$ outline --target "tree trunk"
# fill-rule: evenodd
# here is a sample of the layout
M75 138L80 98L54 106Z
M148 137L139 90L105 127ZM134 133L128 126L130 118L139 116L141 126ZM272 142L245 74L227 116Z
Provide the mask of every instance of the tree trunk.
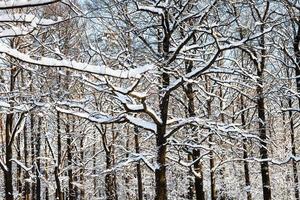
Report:
M203 177L202 166L200 160L198 159L200 155L200 150L198 149L193 149L192 156L192 157L194 161L194 167L195 171L197 174L194 178L195 184L194 182L195 187L196 199L199 200L203 200L205 199L205 195L203 185ZM188 83L186 89L186 95L188 99L188 113L189 117L196 117L195 108L194 98L195 98L192 84L190 83ZM189 61L191 62L186 62L186 73L190 73L192 70L193 66L193 62ZM198 141L198 136L197 133L195 136L195 140ZM193 199L193 193L191 196L191 199Z
M13 183L12 164L12 160L11 162L13 152L12 151L12 147L11 140L14 138L11 138L12 129L13 123L13 114L7 114L6 121L5 137L6 143L6 149L5 147L6 153L6 160L5 158L7 169L4 173L5 194L5 199L8 200L12 200L14 199L13 190Z
M264 160L260 163L261 165L262 182L263 190L263 196L264 200L270 200L271 198L271 187L270 182L269 165L268 161L265 161L268 159L267 140L266 122L265 106L265 102L263 86L264 84L263 80L264 80L263 74L265 67L266 53L265 40L264 35L262 35L260 40L261 54L261 59L260 63L255 62L257 70L257 78L258 76L257 83L256 91L257 93L257 107L258 113L259 125L260 149L260 158ZM261 28L260 30L263 34L264 30L264 25L261 25Z
M42 124L41 121L41 117L38 117L38 128L36 136L37 136L36 139L36 199L39 200L41 199L41 178L40 180L41 172L41 163L40 159L41 147L41 128Z
M297 90L298 95L300 93L300 51L299 47L300 41L300 26L299 22L296 22L296 23L298 27L294 40L293 46L294 48L294 53L296 58L296 62L297 66L296 65L295 70L296 80L295 78ZM299 179L298 175L297 164L295 160L292 161L293 169L293 173L294 181L295 187L294 185L295 195L295 199L298 200L300 199L299 188ZM289 112L290 119L291 135L292 155L295 156L296 156L296 147L294 137L294 126L292 121L291 123L291 116L292 114L290 110ZM298 101L299 105L298 105L300 108L300 97L298 96ZM289 104L291 104L290 100L289 98ZM288 76L289 78L289 74L287 69Z
M262 77L262 73L258 73L258 77L260 77L258 81L257 92L258 97L257 104L258 111L259 125L259 136L261 140L260 143L260 157L263 161L260 163L261 165L262 182L263 188L263 196L264 200L270 200L271 198L270 178L269 175L269 166L268 161L265 161L266 160L268 159L267 142L266 124L265 111L265 106L263 94L263 89L261 85L263 84L261 77Z
M22 169L20 165L17 165L17 185L18 195L22 194ZM17 153L17 158L19 161L22 160L21 149L21 135L20 133L17 137L16 135L16 141L17 147L16 149Z
M244 159L243 163L244 169L245 183L247 196L247 200L251 200L252 198L252 196L250 190L251 184L250 179L249 168L249 164L247 160L246 159L248 158L247 145L247 139L243 139L243 159ZM243 112L241 114L241 119L242 127L245 127L246 123L244 110L245 108L243 97L242 95L240 98L241 109Z
M158 130L158 135L156 140L156 144L158 148L157 155L157 162L158 166L155 170L155 184L156 182L155 191L155 200L167 200L167 190L166 171L166 140L163 133L165 132L165 127L159 127Z
M85 180L84 176L85 170L83 165L80 170L80 183L82 186L82 188L80 190L80 199L85 200L85 186L84 188ZM80 158L82 163L84 160L84 153L83 149L84 145L84 136L83 136L80 141Z
M13 125L14 114L12 112L7 114L6 118L5 137L5 160L7 169L4 172L5 193L5 196L6 200L12 200L14 199L13 190L13 183L12 162L11 160L13 156L13 148L12 150L13 145L13 141L14 139L12 135ZM14 89L15 85L15 70L16 72L15 66L11 66L10 75L10 87L9 89L11 93ZM14 105L11 105L14 103L10 103L11 107ZM10 99L12 100L11 102L14 100Z
M61 130L60 117L60 113L58 110L56 114L57 132L57 158L54 170L55 181L56 185L56 191L55 196L56 194L56 199L61 200L63 199L63 195L61 191L61 186L59 178L59 168L61 160Z
M292 150L292 154L295 158L296 156L296 149L295 140L294 123L292 113L292 111L290 110L288 111L289 115L290 132L291 142ZM294 185L295 199L298 200L299 200L299 182L297 166L297 162L293 159L292 161L293 175L294 181ZM290 97L288 100L289 108L292 108L292 101Z
M210 151L209 154L210 160L209 158L210 174L210 180L211 200L216 200L217 198L216 193L215 176L214 172L213 170L215 165L214 162L214 158L213 151ZM211 118L211 111L212 113L211 107L212 99L209 99L206 101L207 105L207 117L208 119ZM213 138L214 137L210 134L208 138L209 146L210 149L212 146ZM206 89L208 92L209 88L209 81L207 76L205 76L206 84Z
M28 132L26 132L26 128L25 126L24 129L24 142L23 140L24 144L24 162L27 167L28 163L28 154L29 156L27 136ZM29 181L25 181L24 188L23 196L22 194L24 200L29 200L30 198L30 185ZM30 178L29 173L27 170L24 174L24 178L27 179L29 179ZM26 126L26 124L24 125Z
M68 123L71 123L68 115L66 118L66 125L67 143L67 155L68 173L68 199L70 200L74 200L75 198L74 193L73 182L73 178L72 161L72 139L70 131L70 124Z
M137 177L138 187L138 200L143 200L143 184L142 180L141 165L140 161L139 160L136 166ZM140 153L139 140L139 135L138 137L139 132L137 127L134 127L134 131L135 135L134 134L135 147L135 151L138 155Z
M167 190L166 169L166 152L167 150L165 134L166 132L166 125L168 113L169 99L169 93L167 92L161 95L159 108L160 108L162 122L161 124L157 124L157 134L156 138L157 154L156 163L157 161L157 167L155 170L155 200L167 200ZM162 76L162 88L166 88L169 84L169 76L167 73L163 73ZM164 49L166 48L165 45L167 45L168 44L164 44ZM165 49L164 52L169 52Z

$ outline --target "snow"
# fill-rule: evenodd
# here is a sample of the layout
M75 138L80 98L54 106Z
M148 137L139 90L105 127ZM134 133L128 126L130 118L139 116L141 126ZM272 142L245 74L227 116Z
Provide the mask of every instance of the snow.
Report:
M10 106L10 104L6 102L2 101L0 101L0 109L2 107L9 108Z
M8 171L8 169L6 165L2 160L1 158L0 160L0 164L1 168L5 170L6 171Z
M123 78L140 78L142 75L144 73L155 68L154 65L147 64L138 68L126 70L118 70L112 69L107 66L103 65L93 65L85 63L78 62L65 59L61 60L56 59L47 57L40 57L37 59L33 59L30 55L19 52L18 50L7 47L5 44L0 44L0 53L4 53L10 56L25 62L29 63L43 66L48 67L64 67L75 70L101 75L105 75L114 77Z
M149 122L144 120L140 118L138 118L128 115L126 115L126 119L128 119L130 123L131 123L138 126L143 128L147 130L149 130L155 133L157 132L157 128L155 123Z
M161 14L162 16L163 12L163 9L152 6L140 6L139 4L138 9L142 11L146 11L156 14Z
M24 166L26 165L24 164L18 160L16 159L11 159L12 162L14 162L26 171L29 171L33 168L31 167Z
M103 123L109 123L115 121L116 121L120 118L115 118L115 119L109 116L99 115L88 113L89 112L75 111L61 108L57 106L56 105L56 110L60 112L77 116L88 120L92 122Z
M32 23L39 25L46 26L55 24L60 22L64 20L60 17L57 17L57 21L49 19L44 18L40 18L35 15L31 14L17 13L11 13L9 14L4 14L0 15L0 22L15 22Z
M44 5L57 2L61 0L6 0L8 1L1 0L0 3L0 9L18 8L20 7L35 6Z
M25 35L31 32L33 29L28 28L24 27L23 28L14 26L13 26L9 29L5 29L1 31L0 32L0 38L7 37L12 37L16 36Z
M139 118L124 114L119 115L115 117L107 115L104 115L96 112L90 111L75 111L67 109L59 108L61 107L56 106L56 110L63 113L74 115L81 118L86 119L92 122L101 123L105 124L106 123L120 122L127 121L130 123L145 129L156 133L157 128L155 123L149 122L140 118Z

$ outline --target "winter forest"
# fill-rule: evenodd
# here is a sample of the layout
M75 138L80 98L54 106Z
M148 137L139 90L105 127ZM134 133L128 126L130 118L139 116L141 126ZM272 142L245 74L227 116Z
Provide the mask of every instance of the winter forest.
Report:
M300 200L300 176L300 51L300 0L295 0L0 0L0 199L9 200L191 200Z

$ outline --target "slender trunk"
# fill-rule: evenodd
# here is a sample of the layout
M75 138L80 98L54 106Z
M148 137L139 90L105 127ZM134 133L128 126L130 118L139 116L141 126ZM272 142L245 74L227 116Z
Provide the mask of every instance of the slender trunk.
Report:
M45 173L45 177L46 181L49 181L48 167L48 163L46 160L45 165L45 170L44 168ZM44 146L44 151L45 157L48 157L48 149L47 140L45 137ZM48 185L45 185L45 200L49 200L49 189Z
M213 170L215 165L214 162L213 152L211 150L209 154L210 156L209 162L210 168L210 182L211 196L211 200L215 200L217 199L216 196L216 192L215 179L214 172ZM212 135L210 135L209 138L209 147L211 148L212 145L211 144L213 141Z
M263 84L261 78L258 81L259 86L257 88L257 92L258 98L257 102L258 114L259 122L259 126L260 148L260 156L263 161L260 163L261 165L262 182L263 188L263 192L264 200L270 200L271 198L270 178L269 175L269 165L268 161L265 161L268 159L267 142L266 124L265 109L265 104L263 95L263 89L261 85ZM260 77L262 77L262 73L258 73L259 78Z
M6 141L6 149L5 147L6 153L6 160L5 158L7 170L5 172L4 170L4 175L5 193L5 199L8 200L12 200L14 199L13 190L13 182L12 165L12 161L11 161L13 153L12 151L12 147L11 140L14 138L11 138L12 129L13 123L13 114L7 114L6 121L5 137Z
M264 85L264 78L263 74L265 67L266 53L267 55L265 44L265 39L264 35L262 35L260 40L261 54L261 59L260 64L256 62L257 74L258 79L257 80L257 86L256 90L257 94L257 106L259 122L259 126L260 148L260 158L264 160L260 163L261 165L262 182L263 190L263 196L264 200L270 200L271 198L271 189L270 180L269 169L269 165L268 161L265 161L268 159L267 140L266 120L265 107L265 101L263 85ZM261 32L264 32L264 25L261 25ZM269 2L267 2L267 7L269 4Z
M106 199L109 200L115 200L116 198L115 189L114 180L114 176L113 172L111 172L105 175L105 183L106 195ZM106 169L111 169L112 165L111 152L110 152L106 154ZM111 147L110 148L111 150Z
M299 47L300 41L300 26L299 22L296 22L298 29L295 36L293 45L294 47L294 52L296 59L297 65L295 68L295 73L296 77L295 81L296 81L297 92L300 93L300 51ZM294 188L295 192L295 199L298 200L300 199L299 188L299 179L298 175L297 164L295 160L292 161L293 168L294 184L295 184ZM291 135L292 155L295 156L296 156L296 147L294 137L294 131L293 122L290 121L291 131ZM300 97L298 97L298 101L299 105L298 105L300 108ZM292 114L290 110L289 115L291 115ZM293 126L293 130L292 132L292 128ZM289 101L291 101L290 98ZM289 73L288 76L289 78ZM291 116L290 119L291 121Z
M39 117L38 120L38 128L36 136L37 136L36 139L36 199L39 200L41 199L41 178L40 180L41 172L41 164L40 160L41 142L41 117Z
M194 161L194 169L197 174L194 178L195 179L194 181L196 197L197 200L203 200L205 199L205 195L203 185L203 177L202 166L200 160L198 159L200 156L200 150L198 149L193 149L192 156L192 157ZM195 99L193 88L193 85L190 83L188 83L186 89L186 95L188 99L188 113L189 117L196 117L195 108L194 98ZM190 62L186 62L186 73L190 73L192 70L193 66L193 62L189 61ZM191 193L189 198L193 199L193 187L191 186L189 193ZM195 139L197 142L198 140L198 136L196 132Z
M96 175L97 175L96 166L97 157L96 154L96 144L97 146L96 142L93 145L93 172L94 177L93 180L93 188L94 192L93 193L95 198L97 198L98 194L97 196L97 179L98 179ZM74 187L74 194L76 198L77 194L77 190L76 192L77 188L76 190L77 187ZM94 135L95 141L96 141L96 132ZM76 183L76 176L74 176L74 180ZM73 127L73 133L75 130L73 125Z
M4 172L5 195L6 200L12 200L14 199L13 190L13 183L12 162L11 160L13 156L13 148L12 150L13 145L13 141L14 139L12 135L13 123L14 116L13 112L7 114L6 118L5 137L5 161L7 169ZM14 91L15 81L15 66L11 66L10 75L10 92ZM10 103L12 108L14 103ZM13 102L13 98L12 101L10 102Z
M80 198L83 200L85 199L85 189L84 185L85 183L84 172L85 174L84 166L82 166L80 170L80 182L83 187L81 188L80 189ZM84 152L83 148L84 144L84 137L82 137L80 141L80 158L82 163L84 160Z
M139 160L136 166L137 177L138 187L138 200L143 200L143 184L142 180L141 165L140 161ZM138 128L136 127L134 127L134 131L135 133L134 137L135 145L135 151L138 155L140 153L139 140L139 138L138 133L139 135Z
M189 181L188 189L187 194L187 199L192 200L194 199L194 195L195 191L196 181L192 179L195 177L193 177L194 175L191 169L188 174L190 176ZM189 152L187 156L187 158L189 162L193 162L194 158L193 160L193 153L191 153ZM197 194L196 197L197 199Z
M106 135L106 130L103 132L101 132L102 138L102 142L106 155L106 169L109 170L112 168L114 160L114 152L113 145L115 141L114 125L112 123L111 131L112 129L112 144L108 144L107 138ZM105 187L106 199L109 200L114 200L118 199L116 191L116 178L114 172L110 172L105 175Z
M22 194L22 169L20 165L18 165L17 168L17 186L18 194ZM17 151L17 158L19 161L22 160L21 149L21 134L17 136L16 135Z
M68 173L68 198L69 200L73 200L75 199L73 187L73 178L72 161L72 145L71 147L72 140L70 130L70 124L69 116L67 116L66 130L67 138L67 155Z
M218 199L222 200L226 200L227 199L226 188L225 180L224 176L225 170L225 165L221 166L220 167L220 186L219 193L220 197ZM219 105L221 111L220 116L220 118L222 123L225 123L225 117L224 113L222 109L223 109L223 98L224 100L222 86L219 86L219 98L220 96L219 102L220 100ZM221 152L221 156L222 160L221 160L222 162L224 157L225 159L225 156L223 152ZM223 143L222 140L220 145L222 146ZM223 63L219 65L223 65L225 63ZM234 105L233 106L234 108Z
M166 169L166 152L167 150L165 134L166 132L166 125L168 113L169 99L169 94L167 91L164 95L163 93L162 96L160 100L160 106L159 104L160 109L162 122L161 124L157 124L157 133L156 140L157 152L157 156L156 161L158 166L155 170L155 184L156 182L155 191L155 200L167 200L167 190ZM169 85L170 79L169 81L169 76L167 73L163 73L162 76L162 82L163 88L165 88ZM167 52L166 49L165 52Z
M34 114L32 113L29 115L31 116L30 119L30 123L31 129L30 127L31 133L31 159L32 169L31 173L34 174L35 174L35 158L36 160L35 155L36 155L35 152L35 148L36 144L35 146L36 141L35 132L34 127L35 129L34 124L35 123ZM31 187L31 199L34 200L35 200L36 194L36 186L35 182L32 182Z
M251 200L252 198L251 192L250 191L251 185L250 178L249 167L249 163L247 161L248 156L247 147L247 139L243 139L243 156L244 162L243 160L244 169L245 183L247 196L247 200ZM245 127L246 123L244 110L245 108L243 97L242 95L240 98L241 107L241 111L242 109L243 111L241 114L241 119L242 127Z
M214 159L213 151L210 151L209 154L210 160L209 158L210 174L210 186L211 200L216 200L217 198L216 192L215 177L214 171L213 171L215 166ZM207 118L209 119L211 116L212 111L211 108L212 99L208 99L206 103L207 103ZM212 146L213 138L214 137L210 134L208 138L209 146L210 149ZM205 76L206 84L206 89L208 92L209 88L209 81L207 76Z
M126 155L126 159L129 159L130 153L129 154L130 150L130 129L128 125L126 128L127 129L126 132L127 136L126 143L126 151L127 151L125 155ZM125 179L126 193L126 197L124 198L129 199L131 199L130 190L131 190L130 188L131 184L130 186L130 180L129 176L125 175ZM129 170L128 172L124 172L126 173L130 173Z
M163 133L165 133L165 128L164 126L160 126L158 129L158 135L156 140L156 144L158 148L157 155L157 162L158 166L155 170L155 184L156 182L155 191L155 200L167 200L167 190L166 171L166 140Z
M292 112L291 110L288 111L289 115L290 132L291 142L292 150L292 154L295 158L296 156L296 151L295 140L294 123L293 119ZM295 199L298 200L299 200L299 182L297 166L297 162L293 159L292 161L293 175L294 181L294 185ZM288 100L289 108L292 108L292 101L290 97Z
M61 159L61 130L60 117L60 113L58 110L56 114L57 126L57 158L54 170L55 181L56 185L56 199L61 200L63 199L63 195L61 191L61 186L59 178L59 170Z
M29 133L26 132L26 128L25 126L24 129L24 142L23 140L24 144L23 143L24 147L24 162L26 167L28 164L28 157L29 153L28 148L27 134ZM24 188L23 196L22 194L24 200L29 200L30 198L30 185L29 181L25 181ZM27 170L24 174L24 179L28 179L30 178L29 173ZM26 126L26 124L24 125Z

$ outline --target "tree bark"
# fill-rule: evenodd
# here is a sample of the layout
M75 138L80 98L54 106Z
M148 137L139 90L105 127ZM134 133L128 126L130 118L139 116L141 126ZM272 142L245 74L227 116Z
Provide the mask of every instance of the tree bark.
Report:
M291 142L292 150L292 154L295 158L296 156L296 152L295 137L294 122L291 109L288 111L289 115L290 133ZM299 182L297 166L297 162L293 159L292 160L293 175L294 181L294 185L295 199L298 200L299 200ZM292 108L292 101L290 97L288 100L289 108Z
M41 121L41 117L38 117L38 128L36 136L36 173L36 199L39 200L41 199L41 178L40 180L41 172L41 163L40 159L41 147L41 128L42 124Z
M243 164L244 168L245 184L246 188L247 200L251 200L252 198L252 196L250 190L251 185L249 169L249 164L247 160L248 156L247 147L247 139L243 139L243 160L244 158ZM241 114L241 119L242 127L245 127L246 124L245 111L244 112L245 107L243 97L241 94L240 101L242 113Z
M12 111L11 113L6 114L5 138L5 161L7 169L5 170L4 171L4 176L5 192L5 196L6 200L12 200L14 199L13 188L13 183L12 162L11 160L13 156L13 148L12 150L14 137L12 136L13 124L14 115ZM15 85L15 70L16 72L15 66L11 66L10 73L10 85L9 90L11 93L14 89ZM13 42L11 42L11 43L13 47ZM13 106L10 102L11 107ZM12 100L11 102L14 100L10 99Z
M136 166L137 177L138 187L138 200L143 200L143 184L142 180L141 165L140 161L139 160ZM134 133L135 148L135 152L138 154L140 153L139 138L138 134L139 134L138 128L136 127L134 127L134 131L135 135Z
M264 78L263 74L265 67L266 54L265 39L264 35L262 35L260 40L261 54L261 59L260 64L256 62L257 74L258 79L257 80L257 85L256 89L257 95L257 107L258 113L259 125L260 149L260 156L263 161L260 163L261 165L262 182L263 190L263 196L264 200L270 200L271 198L271 189L270 180L269 169L269 165L268 161L265 161L268 159L267 140L266 122L265 105L264 88L263 90L264 81L263 83ZM261 29L260 30L262 34L264 31L264 25L261 25Z
M5 172L4 170L4 175L5 193L5 199L8 200L12 200L14 199L13 190L13 181L12 166L12 162L11 160L13 155L11 141L14 138L11 138L13 122L13 114L9 113L11 114L7 114L6 121L5 137L6 143L6 149L5 147L6 153L6 160L5 158L7 170Z
M294 38L294 43L293 43L295 58L296 56L296 64L297 64L295 68L296 82L297 93L299 94L300 92L300 51L299 47L300 41L300 26L299 21L296 21L296 23L298 27L296 34ZM293 174L295 187L294 185L295 197L295 199L298 200L300 199L299 188L299 179L298 175L297 164L295 160L292 161L293 169ZM291 111L289 111L290 121L291 135L292 155L295 156L296 156L296 147L294 137L294 129L292 120L291 115L292 115ZM300 98L298 95L298 105L300 109ZM289 98L289 105L292 106L290 101L292 101Z
M203 200L205 199L205 195L203 185L203 177L202 166L200 160L198 159L200 156L200 150L198 149L193 149L192 156L192 157L194 161L194 167L195 171L197 174L194 178L195 191L196 199L199 200ZM195 109L194 96L193 85L190 83L188 83L186 89L186 95L188 99L188 113L189 117L194 117L196 116ZM191 72L193 67L193 63L191 61L187 63L186 64L186 73L190 73ZM198 135L196 135L195 138L196 141L198 141ZM192 193L192 197L193 199L193 195Z
M55 196L56 194L56 199L61 200L63 199L63 195L61 191L61 186L59 178L59 168L61 160L61 126L60 117L60 113L61 112L57 111L56 116L57 134L57 158L54 170L55 181L56 185L56 191Z

